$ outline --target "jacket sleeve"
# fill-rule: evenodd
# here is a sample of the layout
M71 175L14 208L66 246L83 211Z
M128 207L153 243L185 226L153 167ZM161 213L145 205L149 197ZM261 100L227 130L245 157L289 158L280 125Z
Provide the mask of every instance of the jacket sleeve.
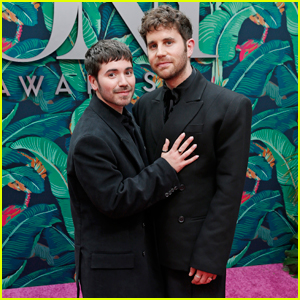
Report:
M122 173L118 168L118 159L104 140L94 136L84 136L77 141L73 156L73 161L76 175L82 187L96 208L104 214L112 218L119 218L126 217L139 212L147 208L158 201L166 198L165 193L175 186L179 186L179 181L176 172L165 159L160 158L151 165L144 168L140 173L133 177L124 178Z
M216 176L216 191L210 205L208 213L194 246L191 261L191 266L199 270L220 275L226 271L226 264L228 260L233 239L244 185L248 160L250 141L252 109L250 99L240 96L233 99L229 105L218 133L216 137L216 157L217 161Z

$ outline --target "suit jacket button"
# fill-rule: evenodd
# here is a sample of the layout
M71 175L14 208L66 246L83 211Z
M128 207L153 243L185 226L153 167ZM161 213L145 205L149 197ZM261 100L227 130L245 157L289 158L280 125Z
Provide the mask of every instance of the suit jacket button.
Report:
M186 190L185 189L185 185L184 184L180 184L179 190L182 191Z
M169 197L169 193L167 191L165 194L165 197Z
M183 223L184 221L184 216L180 216L178 219L179 224L180 223Z
M142 253L142 256L145 256L146 254L146 252L144 250Z

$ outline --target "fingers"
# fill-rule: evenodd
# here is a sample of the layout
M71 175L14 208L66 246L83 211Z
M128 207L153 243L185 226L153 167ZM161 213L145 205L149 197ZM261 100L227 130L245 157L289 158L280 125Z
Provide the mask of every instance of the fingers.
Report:
M182 153L185 151L194 139L194 138L195 137L191 136L179 147L178 151L180 149ZM177 150L176 148L175 150Z
M165 142L162 148L162 152L168 152L168 148L169 148L170 141L166 138Z
M179 136L174 143L171 149L175 151L177 151L177 150L179 146L183 140L185 136L185 133L180 134Z
M196 270L195 268L191 267L190 268L189 276L193 276Z
M195 144L191 146L188 150L183 153L182 153L181 157L182 155L182 159L184 159L191 155L196 148L197 148L197 144ZM182 149L182 147L179 148Z
M201 270L197 270L197 271L191 283L196 285L207 284L209 283L216 278L217 275L212 274L200 271ZM191 273L190 271L190 273L189 276Z

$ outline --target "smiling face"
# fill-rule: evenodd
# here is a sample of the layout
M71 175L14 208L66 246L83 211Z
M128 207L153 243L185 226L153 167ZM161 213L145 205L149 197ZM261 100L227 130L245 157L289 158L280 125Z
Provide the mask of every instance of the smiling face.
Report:
M192 54L194 46L194 40L190 39L185 42L176 28L165 28L161 26L157 30L153 30L147 33L146 37L147 43L148 58L153 71L157 73L159 77L164 79L169 87L173 88L177 86L186 79L191 73L192 69L189 60Z
M93 89L98 97L98 98L117 111L122 114L123 110L123 107L129 104L133 96L135 84L135 77L133 71L132 62L122 59L121 60L108 62L102 64L98 74L97 78L89 74L89 80Z

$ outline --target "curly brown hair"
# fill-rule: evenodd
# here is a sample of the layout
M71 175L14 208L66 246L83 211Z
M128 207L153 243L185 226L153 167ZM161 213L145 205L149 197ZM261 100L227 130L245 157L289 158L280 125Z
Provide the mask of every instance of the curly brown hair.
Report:
M139 32L146 44L147 43L146 38L147 33L157 29L161 26L167 28L171 28L175 27L178 31L182 37L185 42L191 38L193 32L191 23L189 19L179 10L175 9L168 5L163 5L156 8L147 11L142 19L142 23Z

